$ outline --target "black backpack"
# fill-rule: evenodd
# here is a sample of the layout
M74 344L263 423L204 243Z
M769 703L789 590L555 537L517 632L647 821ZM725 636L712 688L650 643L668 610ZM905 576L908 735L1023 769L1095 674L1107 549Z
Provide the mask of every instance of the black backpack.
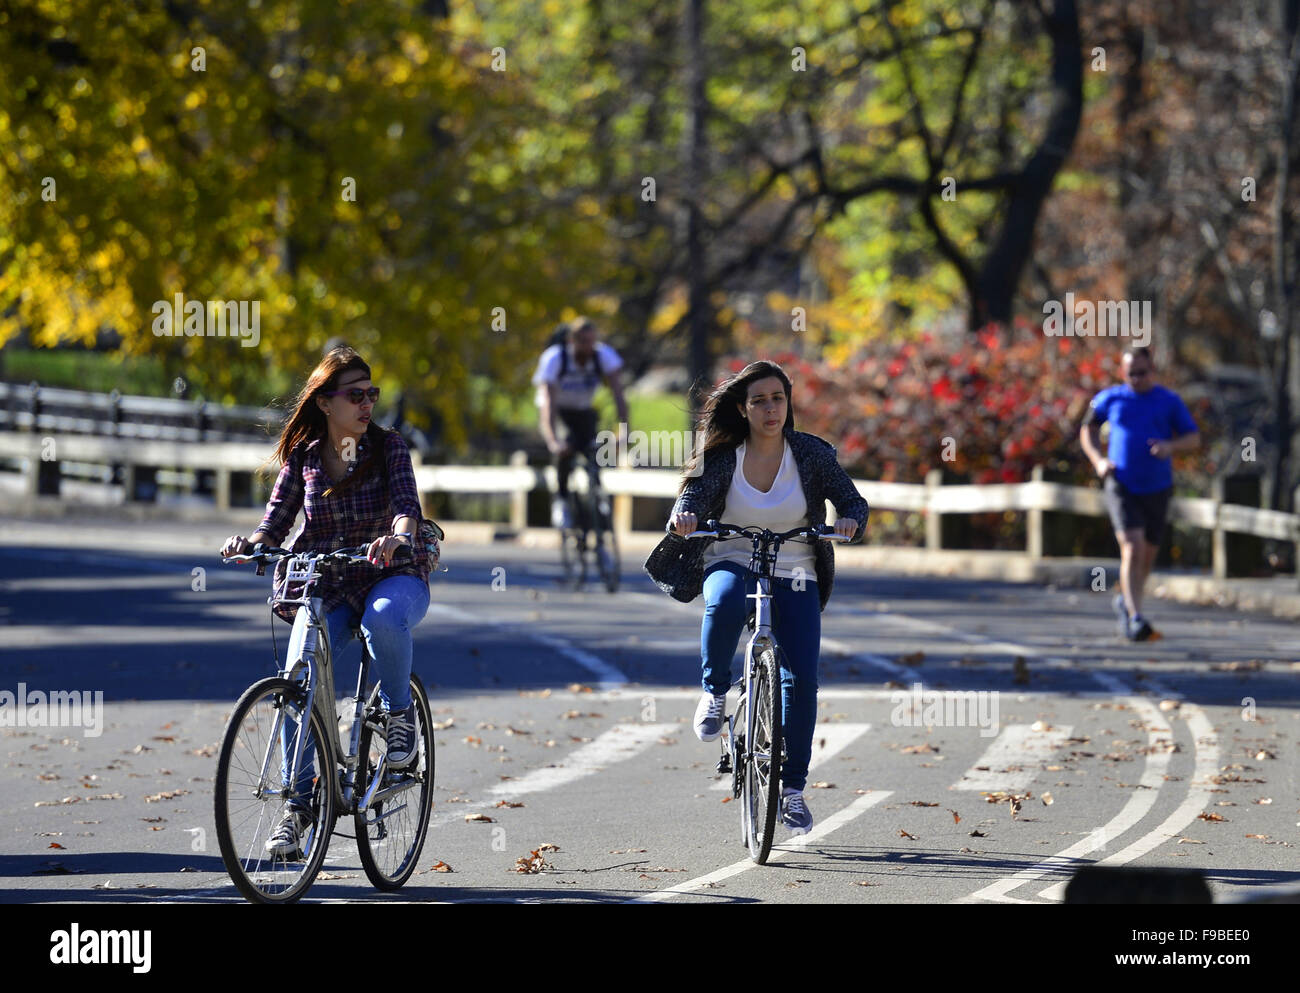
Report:
M547 348L557 345L561 346L561 360L560 369L558 374L561 378L567 373L569 365L569 358L567 346L569 324L566 322L556 326L547 342ZM597 347L593 352L593 360L597 376L603 378L603 372L600 361L599 351Z

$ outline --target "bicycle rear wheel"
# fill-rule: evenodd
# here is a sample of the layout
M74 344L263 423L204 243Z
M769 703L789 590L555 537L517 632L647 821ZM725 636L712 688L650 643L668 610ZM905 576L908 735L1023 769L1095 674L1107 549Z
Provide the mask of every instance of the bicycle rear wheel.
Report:
M418 676L411 673L411 692L416 715L417 758L408 768L399 772L386 772L370 808L354 815L357 842L362 865L372 884L381 889L393 890L402 886L414 872L426 837L433 801L435 759L431 715L426 693ZM386 751L386 743L369 714L359 740L358 798L364 796Z
M322 717L314 707L307 722L301 720L305 696L300 685L277 676L254 683L236 703L224 732L214 784L215 821L222 859L235 885L248 900L257 903L290 903L300 898L312 884L323 863L336 816L331 776L333 761ZM266 842L288 812L292 785L283 756L292 757L297 738L305 732L304 755L308 746L313 748L315 774L311 778L310 795L304 797L307 813L297 852L273 854L266 849ZM323 766L330 766L329 773L320 774Z
M765 864L769 856L779 815L780 771L782 757L781 692L777 651L770 647L761 650L753 662L752 736L747 745L743 805L747 823L746 840L753 862Z

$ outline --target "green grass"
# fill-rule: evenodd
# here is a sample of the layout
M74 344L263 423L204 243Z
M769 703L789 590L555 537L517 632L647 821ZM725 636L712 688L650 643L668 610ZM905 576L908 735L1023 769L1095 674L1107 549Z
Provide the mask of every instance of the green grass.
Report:
M133 357L125 359L118 355L70 349L44 349L22 350L6 348L0 351L0 361L4 379L11 382L25 384L34 380L46 387L77 389L95 392L109 392L116 388L124 394L168 397L172 395L170 383L160 361L151 357Z

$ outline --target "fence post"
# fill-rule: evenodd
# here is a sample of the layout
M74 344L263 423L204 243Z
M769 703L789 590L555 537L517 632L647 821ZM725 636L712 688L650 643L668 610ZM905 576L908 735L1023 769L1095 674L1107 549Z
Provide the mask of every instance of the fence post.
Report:
M1043 557L1044 546L1043 523L1043 510L1038 506L1030 508L1027 512L1027 552L1031 561L1040 561ZM1031 482L1037 484L1044 483L1044 467L1040 464L1032 467L1031 472Z
M926 547L928 551L942 550L942 517L935 509L938 488L942 485L943 475L943 469L930 469L926 475L925 484L927 488L926 501Z
M57 440L50 434L41 438L39 449L34 446L28 489L31 496L51 496L58 497L60 493L61 471L57 456ZM32 417L31 430L34 435L40 435L39 421L42 407L39 384L34 380L31 384L31 397ZM45 441L51 442L51 459L46 460Z
M1225 479L1221 476L1216 476L1212 481L1211 493L1214 504L1214 526L1212 532L1212 576L1217 580L1227 579L1227 555L1226 534L1222 525L1222 508L1225 498Z
M1297 588L1300 588L1300 528L1296 529L1295 552L1296 570ZM1297 486L1293 494L1292 513L1294 516L1300 514L1300 486Z
M510 527L516 531L523 531L527 526L528 496L531 488L525 489L516 488L510 494ZM511 466L526 467L528 463L527 451L517 450L511 454L509 462Z

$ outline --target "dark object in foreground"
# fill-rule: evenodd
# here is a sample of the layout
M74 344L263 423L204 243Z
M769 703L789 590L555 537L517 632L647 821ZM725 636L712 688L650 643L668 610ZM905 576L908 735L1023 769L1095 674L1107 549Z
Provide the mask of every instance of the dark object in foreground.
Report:
M1120 868L1089 866L1079 870L1067 884L1064 900L1065 904L1213 904L1212 896L1201 870L1146 868Z

